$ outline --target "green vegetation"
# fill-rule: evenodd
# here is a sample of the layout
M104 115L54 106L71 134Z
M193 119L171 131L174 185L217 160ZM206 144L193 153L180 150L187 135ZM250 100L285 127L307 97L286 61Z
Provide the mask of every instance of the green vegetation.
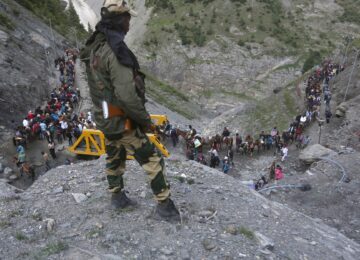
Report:
M8 216L10 217L8 218L19 217L17 216L22 216L22 212L19 208L19 210L14 210L10 212Z
M206 89L202 89L204 90L199 94L202 96L206 98L211 98L211 97L213 94L211 90L204 88Z
M290 89L285 89L283 94L284 102L286 108L286 112L287 110L289 114L294 115L296 114L296 111L294 106L295 102L292 95L291 94L289 90Z
M255 238L255 233L254 235L253 231L250 230L245 227L241 226L238 231L241 234L247 238L251 240L254 240Z
M151 81L155 83L159 89L160 88L163 91L173 96L175 96L184 101L189 101L188 97L174 87L170 86L170 85L165 83L161 81L155 77L147 73L146 74L146 78Z
M15 235L15 238L20 241L25 240L29 239L28 238L25 234L21 232L17 232Z
M10 18L7 17L7 15L0 13L0 26L3 26L10 30L14 30L15 28L14 24L13 23Z
M7 221L0 221L0 229L3 229L7 227L11 226L11 223Z
M145 73L147 81L147 94L154 100L160 104L164 105L164 106L169 108L169 109L178 113L189 119L194 119L194 117L190 111L188 111L188 102L190 101L188 97L180 91L174 87L160 80L149 73Z
M80 20L74 8L72 1L70 0L69 9L68 7L65 11L63 6L59 0L41 0L43 1L35 0L14 0L23 6L28 9L40 18L47 24L51 22L54 29L63 35L71 39L74 38L74 33L76 33L78 38L82 40L88 37L88 33L80 22Z
M358 0L336 0L336 3L343 7L344 8L344 12L342 16L340 17L340 21L344 22L348 22L353 23L360 25L360 9L359 4L360 4Z
M308 56L305 61L302 69L302 73L304 73L311 69L316 65L321 63L322 59L322 57L319 51L315 51L311 50L308 55Z
M44 259L52 255L57 254L63 251L68 249L69 247L65 242L59 241L58 242L54 242L47 244L48 245L39 252L34 255L34 259Z
M289 63L278 67L273 71L279 71L284 70L295 69L299 68L301 61L302 63L303 58L301 56L296 62L293 63Z
M177 180L181 183L184 183L186 179L185 177L179 176L174 176L173 178Z
M356 47L354 48L360 49L360 38L353 40L352 44L351 42L351 47Z
M250 96L246 95L247 94L243 92L241 93L229 91L225 89L221 89L220 93L224 93L223 94L238 98L240 100L245 100L247 101L254 100L254 98Z
M99 237L102 233L99 229L94 229L90 231L86 234L86 238L90 239ZM130 208L128 208L127 207L128 211L121 211L124 212L130 212ZM123 208L122 210L124 210Z
M298 97L296 97L296 92L292 84L292 86L286 88L282 91L276 95L269 97L264 100L252 102L254 104L253 108L246 112L244 119L244 123L243 127L247 133L258 133L263 130L268 131L276 125L280 131L287 129L289 122L291 122L301 108L302 101L301 99L299 103Z
M148 40L144 42L147 47L155 47L168 41L175 40L171 37L174 30L183 45L188 45L203 46L211 40L215 40L217 35L223 35L233 39L240 46L246 46L246 42L252 42L263 43L265 38L269 36L275 38L280 42L280 46L286 45L288 52L300 51L305 47L311 45L310 38L303 24L298 21L293 13L285 11L282 6L281 0L260 0L256 1L236 0L231 0L232 4L223 5L223 0L170 0L166 1L158 0L145 0L148 7L154 7L154 15L149 23ZM230 27L235 27L244 34L240 37L236 36L230 32ZM162 39L162 42L156 41L156 45L150 42L151 38ZM285 55L284 50L279 50L279 54Z

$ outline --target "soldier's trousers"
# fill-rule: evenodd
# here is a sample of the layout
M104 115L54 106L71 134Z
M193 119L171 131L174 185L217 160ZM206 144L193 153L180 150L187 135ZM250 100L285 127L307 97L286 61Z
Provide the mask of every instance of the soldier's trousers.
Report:
M161 201L167 199L170 195L169 185L166 180L166 176L164 160L160 154L155 149L154 145L149 140L147 136L138 129L136 129L122 134L119 139L113 140L105 139L107 156L106 161L106 171L109 187L109 191L115 193L121 191L124 187L123 174L125 173L126 161L126 155L132 155L142 167L150 178L150 185L156 200Z

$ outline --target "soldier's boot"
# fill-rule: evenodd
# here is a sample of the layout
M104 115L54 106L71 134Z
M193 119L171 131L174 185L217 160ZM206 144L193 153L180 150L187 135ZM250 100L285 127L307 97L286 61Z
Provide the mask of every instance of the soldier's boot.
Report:
M114 209L122 209L133 206L136 206L136 202L128 198L125 191L119 191L121 192L114 193L112 194L111 201L111 207Z
M170 222L180 222L180 214L178 210L171 199L169 198L162 202L159 202L156 208L155 212L156 216L160 217L160 218Z

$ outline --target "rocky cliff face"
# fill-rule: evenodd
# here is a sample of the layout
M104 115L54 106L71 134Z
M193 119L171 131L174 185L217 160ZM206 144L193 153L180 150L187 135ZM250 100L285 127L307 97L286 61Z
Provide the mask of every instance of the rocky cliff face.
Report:
M52 74L55 56L57 56L66 45L65 39L47 26L36 17L13 1L2 1L0 4L0 14L8 23L0 23L0 76L1 80L0 85L0 123L1 127L10 127L10 121L14 119L17 124L21 121L22 117L26 115L29 109L34 109L45 101L52 85L54 87L54 79ZM4 137L5 133L4 131L0 137Z

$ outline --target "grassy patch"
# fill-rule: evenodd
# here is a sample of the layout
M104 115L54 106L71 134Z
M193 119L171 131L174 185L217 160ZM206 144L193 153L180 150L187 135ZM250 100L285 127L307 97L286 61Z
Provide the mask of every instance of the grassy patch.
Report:
M4 14L0 13L0 25L4 26L5 27L10 30L14 30L15 28L14 24L13 23L10 18L9 18Z
M202 96L208 99L211 98L211 97L213 94L211 90L209 89L203 89L203 90L200 95L201 96Z
M45 248L41 249L41 251L37 253L34 257L36 259L43 259L55 254L57 254L68 249L70 247L65 242L59 241L57 242L55 242L47 244Z
M19 217L17 216L22 216L22 211L20 210L14 210L10 212L8 216L10 218Z
M258 133L263 130L266 132L270 131L271 128L275 126L281 131L287 129L289 124L293 119L297 112L297 103L295 98L296 92L294 88L286 88L277 95L273 95L269 97L264 100L253 102L254 106L246 112L247 117L244 117L244 130L248 133Z
M340 17L340 21L344 22L348 22L353 23L360 25L359 5L359 1L357 0L336 0L336 3L343 7L344 8L344 12L342 16Z
M195 184L195 180L191 178L189 178L188 180L187 178L187 182L190 186L191 185Z
M20 232L16 232L15 234L15 238L20 241L25 240L29 239L28 238L24 233Z
M266 38L270 37L276 39L276 42L264 50L269 51L271 55L283 56L298 55L302 53L304 49L312 48L315 50L319 49L324 44L317 37L311 38L312 33L304 21L304 14L302 8L296 8L295 6L300 3L307 7L310 5L310 1L292 1L293 9L288 11L284 8L281 0L271 0L247 1L243 0L229 1L225 4L223 0L184 0L169 0L165 1L161 0L147 0L146 5L154 7L152 16L148 23L148 31L145 37L145 44L147 48L153 51L169 42L179 41L181 44L189 46L203 46L214 39L224 49L228 48L228 43L220 39L222 36L235 42L240 46L244 47L252 43L264 44ZM358 14L358 7L354 6L355 0L338 0L346 9L344 15L345 19L356 21L360 19ZM195 64L202 61L191 60ZM241 36L233 32L240 32ZM326 35L329 39L333 35ZM158 41L150 41L154 38Z
M0 229L3 229L8 227L11 226L11 222L7 221L0 221Z
M283 70L296 69L300 67L301 62L303 58L301 57L297 59L296 62L292 63L285 64L276 68L274 71L279 71Z
M283 91L284 103L285 105L287 110L290 114L294 115L296 114L295 105L295 101L293 97L288 89L285 89L284 93Z
M159 80L155 77L146 72L146 75L148 80L147 89L147 94L154 100L158 103L183 116L191 120L196 117L188 110L188 102L190 101L188 97L180 91L173 87Z
M146 74L146 78L151 81L153 82L153 84L164 92L165 92L173 96L175 96L179 98L184 101L189 101L189 98L184 94L178 90L174 87L158 79L154 76L147 73Z
M351 46L356 48L360 49L360 38L358 39L353 40L353 43L352 41Z
M64 36L68 36L69 40L73 40L74 36L74 31L76 31L77 37L78 39L83 40L88 37L88 33L80 22L79 16L78 16L72 3L65 11L61 2L62 1L54 0L48 0L44 1L36 0L14 0L19 4L26 8L41 19L47 24L49 25L49 21L51 18L53 28Z
M186 178L181 176L174 176L173 178L177 180L181 183L184 183L186 180Z
M224 93L223 94L238 98L238 99L242 100L246 100L246 101L250 100L254 100L254 98L245 94L244 92L240 93L238 92L234 92L223 89L222 90L221 88L220 93Z
M96 238L100 236L101 235L101 231L97 230L99 229L95 229L90 231L86 234L86 237L90 239L92 238ZM123 210L125 209L121 209ZM125 211L121 211L123 212Z
M147 93L150 97L158 103L181 115L185 117L186 118L191 120L195 118L195 116L185 110L179 103L175 101L171 101L171 98L169 97L164 96L164 94L160 91L153 87L148 86L147 90L148 89L149 90Z
M241 226L238 231L241 234L250 240L254 240L255 239L255 235L253 231L250 230L243 226Z

